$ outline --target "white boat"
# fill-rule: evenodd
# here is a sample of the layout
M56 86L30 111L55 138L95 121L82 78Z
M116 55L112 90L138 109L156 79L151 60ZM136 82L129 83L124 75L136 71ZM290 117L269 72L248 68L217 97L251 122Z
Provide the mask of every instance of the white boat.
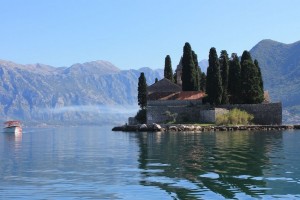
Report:
M4 130L5 133L17 133L22 132L21 122L20 121L16 121L16 120L14 121L7 121L3 124L5 125Z

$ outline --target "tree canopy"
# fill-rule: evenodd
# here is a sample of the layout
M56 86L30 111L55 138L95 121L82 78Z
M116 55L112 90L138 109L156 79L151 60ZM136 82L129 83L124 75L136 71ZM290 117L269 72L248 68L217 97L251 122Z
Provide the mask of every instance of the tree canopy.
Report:
M198 89L199 84L197 84L197 73L194 61L193 52L191 47L189 43L185 43L183 50L182 65L182 90L185 91L197 91Z
M168 54L165 58L165 62L164 73L164 78L166 78L173 82L174 82L173 77L173 72L172 68L171 59L169 55Z
M147 105L147 85L145 76L143 72L140 75L138 82L138 105L139 105L141 109L145 109Z
M210 104L215 105L220 105L222 100L222 94L223 92L221 75L220 70L220 66L218 56L215 48L213 46L210 50L209 55L209 65L207 69L207 77L206 88L206 92L208 96L208 100Z

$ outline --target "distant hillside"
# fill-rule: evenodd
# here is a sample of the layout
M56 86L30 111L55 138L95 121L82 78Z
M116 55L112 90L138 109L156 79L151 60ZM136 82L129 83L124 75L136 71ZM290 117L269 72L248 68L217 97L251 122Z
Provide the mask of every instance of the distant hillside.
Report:
M268 90L273 101L282 101L285 110L284 114L286 118L285 117L285 121L293 121L293 119L299 119L300 113L300 70L300 41L290 44L285 44L271 40L262 40L250 50L252 57L258 60L261 68L264 81L265 89Z
M153 70L149 68L143 68L139 70L121 70L110 63L106 61L97 61L80 64L75 64L68 68L57 68L46 65L39 64L29 65L22 65L7 61L0 60L0 117L3 119L19 119L27 121L33 121L49 123L65 122L82 123L95 123L104 122L117 119L107 114L113 113L120 117L119 113L133 113L137 111L137 82L140 72L144 71L148 84L153 84L156 78L162 78L163 74L163 70ZM126 109L122 108L126 105Z

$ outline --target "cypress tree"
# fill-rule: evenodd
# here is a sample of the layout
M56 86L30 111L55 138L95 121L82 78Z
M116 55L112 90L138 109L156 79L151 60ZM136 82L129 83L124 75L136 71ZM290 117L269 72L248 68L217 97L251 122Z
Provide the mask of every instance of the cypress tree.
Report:
M219 61L217 53L215 48L213 46L210 50L209 55L209 65L207 69L207 77L206 92L208 96L208 101L213 105L219 105L221 104L223 88L222 90L222 81L221 77Z
M258 73L258 75L257 73L260 88L260 92L259 97L261 102L263 102L264 98L264 87L261 71L261 69L260 69L258 61L257 61L255 58L254 63L257 69Z
M201 73L200 84L200 90L204 92L206 91L206 76L204 72Z
M222 99L221 103L223 104L227 104L229 103L228 96L228 83L229 65L229 60L228 55L226 50L222 50L221 52L220 59L220 66L222 81L223 92L222 95Z
M242 67L241 76L241 88L242 102L248 104L252 104L261 103L261 97L260 99L261 89L259 84L259 80L257 75L258 73L257 69L254 63L250 60L244 60L241 67Z
M240 61L241 66L242 64L245 60L249 60L249 61L253 62L250 52L245 50L242 55L241 58L241 63Z
M177 84L177 75L176 71L173 75L173 79L175 84Z
M183 50L182 65L182 90L185 91L195 91L197 87L196 80L196 73L194 61L193 56L192 49L189 43L185 43Z
M229 62L229 74L228 87L228 91L230 98L229 100L231 104L237 104L242 102L240 102L241 96L241 68L239 59L237 55L238 54L232 54L231 59Z
M195 80L194 91L199 91L200 89L200 81L201 69L199 67L198 63L197 54L193 51L192 50L193 59L195 67Z
M146 108L147 104L147 86L146 79L143 72L140 75L140 76L138 80L138 104L142 110Z
M261 103L263 100L263 90L261 87L262 82L261 75L258 70L259 66L258 67L254 64L250 54L248 51L244 51L241 60L241 98L243 103L252 104Z
M173 79L173 72L172 68L171 59L169 55L167 55L165 59L165 63L164 74L164 78L166 78L173 82L174 82Z

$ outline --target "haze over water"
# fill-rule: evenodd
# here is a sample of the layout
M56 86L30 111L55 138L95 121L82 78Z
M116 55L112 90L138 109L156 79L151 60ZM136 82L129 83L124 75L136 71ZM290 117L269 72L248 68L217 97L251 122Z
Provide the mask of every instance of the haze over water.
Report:
M0 199L227 199L246 199L261 198L265 199L280 198L300 198L300 160L299 153L300 131L241 132L191 133L134 133L112 132L110 126L105 127L93 127L45 128L24 129L22 135L15 135L0 133Z

